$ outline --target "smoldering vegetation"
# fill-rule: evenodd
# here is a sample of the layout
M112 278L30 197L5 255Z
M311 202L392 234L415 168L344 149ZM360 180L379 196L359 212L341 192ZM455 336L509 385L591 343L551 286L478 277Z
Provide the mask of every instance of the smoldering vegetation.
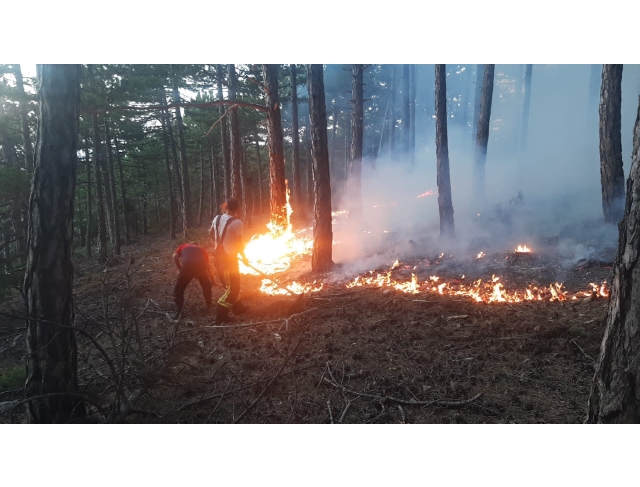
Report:
M483 199L475 198L473 191L474 147L473 120L476 65L448 65L447 87L448 139L456 238L446 242L439 237L438 192L437 188L433 81L433 65L424 65L417 70L417 107L415 121L415 157L402 152L402 94L395 95L396 115L389 109L390 99L384 97L390 88L390 76L369 73L365 107L365 149L362 178L363 219L358 223L339 211L354 208L355 202L350 198L347 163L334 145L332 166L333 206L337 213L334 218L334 260L342 265L346 274L353 274L387 264L398 258L436 256L442 253L467 261L479 253L512 252L520 243L548 253L568 268L583 259L613 260L618 236L617 227L603 224L598 143L599 66L594 80L590 65L533 65L528 130L523 134L522 117L524 65L497 65L493 97L486 169L486 193ZM640 84L640 65L625 65L623 77L622 124L623 157L626 176L630 165L632 133ZM395 140L391 141L389 121L395 117ZM401 87L401 69L396 68L395 88ZM329 131L336 110L328 105ZM348 108L342 121L336 116L338 126L348 122ZM382 111L386 111L386 126L381 121Z

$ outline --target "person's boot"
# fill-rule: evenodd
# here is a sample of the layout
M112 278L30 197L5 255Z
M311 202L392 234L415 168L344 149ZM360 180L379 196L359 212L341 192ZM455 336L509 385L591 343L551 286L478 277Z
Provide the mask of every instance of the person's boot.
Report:
M242 301L238 301L232 306L231 310L234 314L239 315L246 313L249 309L249 307L241 302Z
M226 307L219 304L217 304L216 309L216 314L215 325L218 325L232 321L233 320L229 318L229 315L230 309Z

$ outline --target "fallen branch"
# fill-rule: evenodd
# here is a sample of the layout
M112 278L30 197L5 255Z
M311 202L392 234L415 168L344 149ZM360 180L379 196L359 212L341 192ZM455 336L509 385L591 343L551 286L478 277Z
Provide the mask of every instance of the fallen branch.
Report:
M383 396L375 395L354 391L347 388L332 381L325 377L324 381L345 392L370 398L379 400L383 402L392 402L403 405L413 405L428 406L435 405L449 407L460 406L473 402L482 396L482 392L469 399L456 401L452 401L437 399L431 401L427 401L405 400L388 396Z
M286 318L283 318L267 321L251 323L246 323L231 325L214 325L198 327L200 329L226 328L235 328L251 326L255 326L267 324L280 323L288 323L290 320L311 312L319 309L317 308L311 308L302 312L294 314Z
M239 417L234 420L234 424L239 422L258 402L262 398L264 394L278 377L289 361L294 354L300 344L301 338L308 329L311 324L310 322L300 334L296 343L292 350L289 352L282 365L275 375L272 378L255 400L251 403ZM302 312L297 315L303 314Z
M587 357L589 360L594 361L593 357L592 357L583 350L575 340L576 339L571 339L571 341L575 344L585 357Z

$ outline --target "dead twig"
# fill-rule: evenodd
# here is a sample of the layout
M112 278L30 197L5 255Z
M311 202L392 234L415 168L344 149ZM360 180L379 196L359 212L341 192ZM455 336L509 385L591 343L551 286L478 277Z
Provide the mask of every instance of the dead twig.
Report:
M331 408L330 399L328 399L327 404L328 409L329 413L330 421L331 424L334 424L333 416Z
M586 353L575 340L576 339L571 339L571 341L575 344L585 357L587 357L589 360L594 361L593 357Z

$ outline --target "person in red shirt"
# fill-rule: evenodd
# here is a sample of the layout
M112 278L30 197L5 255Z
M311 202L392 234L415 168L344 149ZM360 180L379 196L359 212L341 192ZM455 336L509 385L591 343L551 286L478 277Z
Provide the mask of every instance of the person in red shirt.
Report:
M178 313L181 313L184 303L184 291L192 279L198 279L202 289L207 308L210 309L212 305L212 277L209 256L206 250L195 242L181 244L172 256L179 272L174 291L176 309Z

